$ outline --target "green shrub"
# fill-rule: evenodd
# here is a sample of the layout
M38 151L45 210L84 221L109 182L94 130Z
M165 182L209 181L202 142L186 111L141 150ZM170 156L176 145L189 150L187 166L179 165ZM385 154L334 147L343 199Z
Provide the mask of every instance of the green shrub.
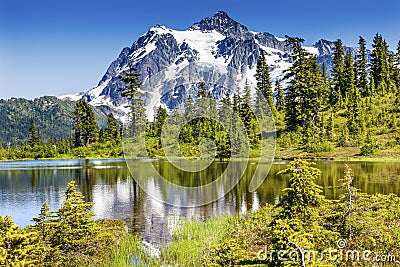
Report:
M310 153L319 152L328 152L333 151L334 147L334 145L332 142L328 141L322 141L318 142L308 142L305 146L305 151Z

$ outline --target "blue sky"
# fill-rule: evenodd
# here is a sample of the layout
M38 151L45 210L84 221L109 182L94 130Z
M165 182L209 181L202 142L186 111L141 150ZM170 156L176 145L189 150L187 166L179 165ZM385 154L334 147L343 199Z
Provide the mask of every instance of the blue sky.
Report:
M234 19L255 31L266 31L281 37L286 34L303 37L307 44L312 44L320 38L331 40L341 38L346 45L356 45L360 34L367 39L369 46L374 35L379 31L388 42L393 51L400 37L400 1L365 1L355 0L319 1L311 0L297 1L207 0L201 1L165 0L130 1L70 0L0 0L0 98L21 97L32 98L44 95L58 95L85 91L97 85L110 63L116 58L123 47L129 46L141 35L155 24L162 24L174 29L182 30L205 17L209 17L219 10L226 11Z

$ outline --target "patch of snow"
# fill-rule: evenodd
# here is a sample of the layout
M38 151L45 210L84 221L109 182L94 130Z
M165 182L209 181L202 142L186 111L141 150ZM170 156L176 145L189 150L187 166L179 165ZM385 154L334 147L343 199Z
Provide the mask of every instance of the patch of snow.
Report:
M318 55L319 53L319 52L318 48L314 47L303 47L306 51L314 55Z
M135 62L141 61L139 60L143 58L147 55L156 49L156 46L152 40L143 47L135 51L131 56L131 57L135 59Z
M270 72L270 74L272 82L276 80L280 80L282 79L284 75L284 71L288 69L293 64L288 61L288 59L283 59L284 52L277 49L272 48L264 46L257 42L261 49L265 51L265 53L266 61L269 67L273 69ZM318 49L317 52L318 54ZM255 68L254 71L255 73Z
M85 94L82 92L80 93L74 94L70 94L59 96L57 98L62 100L79 101L82 97Z
M111 80L111 78L109 78L98 86L92 89L87 93L91 98L92 99L99 97L102 92Z
M93 106L99 106L104 105L109 106L113 106L113 105L112 101L110 97L105 95L101 95L101 96L95 98L90 101L90 104Z
M276 40L281 41L282 42L287 40L285 38L281 38L276 36L274 36Z
M181 63L177 65L173 64L168 67L167 70L164 71L166 80L170 80L174 79L178 77L177 75L186 67L190 64L189 63L186 58Z
M168 32L172 34L179 45L183 43L187 43L190 48L195 49L199 52L199 60L197 61L213 64L227 65L224 58L222 57L215 58L212 52L217 49L217 42L222 40L226 38L225 36L215 30L207 32L203 32L199 30L183 31L172 30L168 29Z

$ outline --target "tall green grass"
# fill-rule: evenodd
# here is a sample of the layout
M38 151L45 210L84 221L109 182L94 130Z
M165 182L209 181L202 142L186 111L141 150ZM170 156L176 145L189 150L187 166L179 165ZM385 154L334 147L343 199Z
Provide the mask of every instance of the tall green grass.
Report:
M142 240L137 236L132 234L128 234L120 241L119 245L112 250L111 255L104 256L101 262L100 267L130 267L134 266L141 267L147 266L148 267L159 267L160 265L159 259L154 258L149 255L146 252L143 246Z
M111 254L104 257L100 265L102 267L117 267L148 266L146 267L179 266L185 267L194 266L204 266L205 259L209 254L209 246L223 239L228 228L229 222L233 217L225 216L220 218L214 218L204 221L197 222L195 221L186 221L174 231L173 240L162 249L160 258L149 255L140 238L132 234L128 234L120 241L119 245L112 250ZM134 263L136 258L136 266Z
M168 266L183 266L187 267L192 266L204 266L205 259L209 254L209 249L210 245L222 240L228 230L229 222L232 218L232 217L227 216L219 218L214 218L204 221L197 222L195 221L187 221L180 227L175 230L173 241L161 250L161 260L163 265Z

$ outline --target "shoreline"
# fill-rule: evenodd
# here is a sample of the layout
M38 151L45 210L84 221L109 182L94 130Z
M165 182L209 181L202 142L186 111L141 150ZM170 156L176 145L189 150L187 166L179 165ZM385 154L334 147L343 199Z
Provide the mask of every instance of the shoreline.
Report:
M304 155L300 157L304 159L306 160L319 161L346 162L400 162L400 157L395 157L359 156L348 156L336 157L322 156ZM8 160L0 159L0 163L13 162L36 161L46 161L69 160L125 160L125 157L120 157L69 157L47 158L25 158ZM273 162L292 161L300 156L301 152L299 155L286 157L282 156L274 157ZM148 157L140 157L139 159L145 159L164 160L168 159L165 157L156 157L152 158ZM213 161L220 162L230 162L226 159L219 160L218 158ZM248 158L249 161L257 161L261 159L258 157L256 158ZM173 158L177 160L184 158ZM188 158L191 159L196 159L194 158Z

